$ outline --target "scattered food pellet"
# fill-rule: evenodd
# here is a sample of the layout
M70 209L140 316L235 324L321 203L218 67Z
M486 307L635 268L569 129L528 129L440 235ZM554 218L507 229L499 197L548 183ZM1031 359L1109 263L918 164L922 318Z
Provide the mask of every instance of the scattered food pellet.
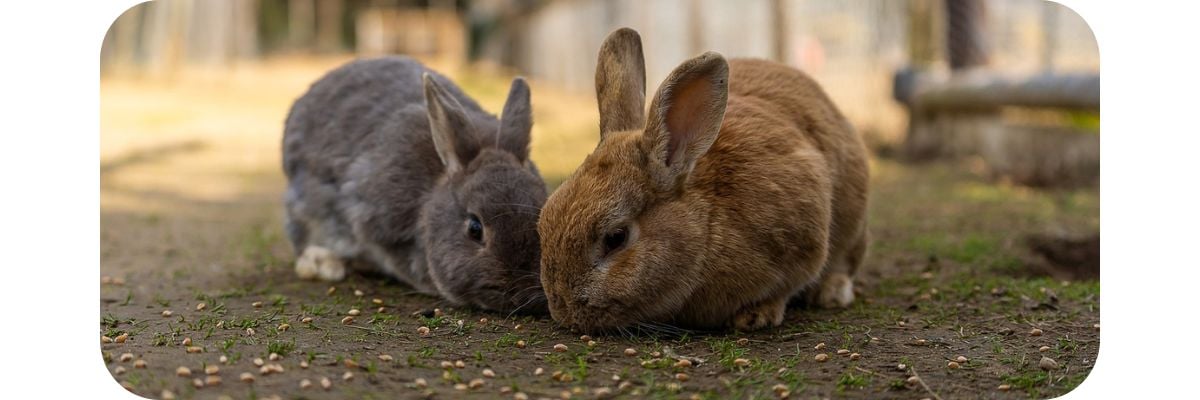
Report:
M255 366L259 366L259 367L263 366L264 362L265 361L261 358L255 358L252 362Z
M911 376L906 379L906 383L910 385L915 385L919 384L920 380L920 378L916 376Z
M901 371L905 371L907 368L907 366L905 364L901 363L902 364L897 364L896 369Z
M677 373L675 376L676 379L682 382L687 382L690 378L687 374L683 373Z
M174 313L170 310L163 310L161 313L162 317L171 317L173 314Z
M517 348L521 349L525 348L527 344L526 343L524 340L518 340L515 345Z
M618 391L625 391L634 385L633 384L633 383L629 381L624 381L619 384L618 385Z
M193 379L192 383L194 387L199 389L204 387L204 381L198 378L194 379Z
M361 311L358 309L351 309L346 313L350 316L357 316L361 315Z
M383 300L378 298L374 298L373 300L372 298L372 303L376 305L381 305L383 304Z
M123 366L118 366L113 370L114 374L119 375L123 374L127 371L126 370Z
M114 342L119 343L124 343L129 337L130 336L126 333L122 333L114 338Z
M1048 357L1043 356L1039 362L1039 367L1044 370L1052 370L1057 369L1058 366L1056 361Z
M307 379L302 379L299 384L300 389L307 389L312 386L312 384L311 380L306 378Z
M129 353L124 353L119 356L119 360L122 362L127 362L132 361L134 357L133 354Z
M250 327L246 328L245 333L248 336L253 336L257 333L256 332L253 328L248 328Z
M470 381L468 386L472 389L477 389L481 387L485 384L484 380L480 379L477 378Z
M586 344L588 348L593 347L594 347L598 344L597 343L595 340L589 340Z
M195 346L188 346L185 351L188 353L200 353L204 351L203 347Z
M413 383L415 387L422 389L426 388L428 386L427 381L423 378L416 378Z
M906 326L906 322L904 321L897 321L897 325L900 327L904 327Z
M544 373L544 369L539 367L540 368L536 368L533 374L536 376L539 376L543 374Z
M223 364L224 364L228 362L228 360L227 356L223 355L221 357L220 355L219 362Z
M821 350L826 347L826 343L822 342L814 346L814 350Z
M350 381L354 379L354 374L348 371L343 374L342 379L345 381Z
M206 303L200 302L202 303L198 303L195 308L198 311L203 311L207 307Z
M314 318L310 317L305 317L303 318L302 318L301 322L307 324L312 322Z
M305 369L309 368L309 364L307 360L301 360L299 364L300 368Z
M1098 323L1094 324L1093 323L1093 328L1098 331L1100 330L1100 324Z
M489 321L489 319L485 317L486 318L481 318L479 321L479 325L486 325Z
M216 365L210 365L206 367L204 371L206 375L214 375L219 373L219 367Z
M555 351L560 352L565 352L569 349L568 348L565 344L555 344L553 347Z
M171 391L167 389L164 389L160 394L160 398L164 400L172 400L176 398L175 394Z
M959 355L955 360L956 361L960 363L967 363L968 361L968 359L964 356Z
M460 391L464 391L468 389L468 385L467 384L459 383L457 384L455 384L454 387L455 389Z
M827 361L829 357L826 353L820 353L815 356L815 360L818 362L823 362Z
M1043 332L1040 328L1034 328L1030 330L1029 335L1032 336L1042 336Z
M588 335L583 335L578 339L583 342L587 342L592 340L592 337Z
M113 339L107 336L103 336L103 334L101 338L101 343L107 344L113 342Z
M743 358L738 358L733 361L734 365L738 367L744 367L748 366L751 362L747 359Z
M837 355L847 355L851 352L847 349L838 349L836 352Z
M1039 352L1046 352L1050 350L1051 348L1048 346L1042 346L1039 348Z
M336 289L336 287L332 286L326 290L327 295L332 295L335 293Z
M923 346L927 344L927 341L924 339L919 339L915 341L915 344L919 346Z
M513 394L513 400L528 400L528 395L522 392L517 392Z
M271 361L277 361L281 359L282 357L278 354L273 352L269 354L268 359Z
M256 308L260 308L263 306L263 302L259 301L256 301L252 303L252 307Z
M625 355L631 357L635 356L639 353L636 349L632 348L627 348L623 351Z
M494 378L495 376L495 372L491 369L485 369L481 372L483 376L489 378Z
M205 386L211 386L220 385L222 382L222 377L215 375L209 375L211 376L206 376L204 380Z
M682 360L677 361L675 365L676 368L688 368L692 367L692 363L690 360L684 359L680 359Z
M341 323L345 325L349 325L353 323L355 319L353 316L345 316L341 321Z
M393 361L394 358L390 355L386 354L382 354L378 356L379 360L387 362Z
M559 397L564 400L567 400L571 398L572 396L571 392L569 391L565 391L565 390L561 392Z
M290 324L285 323L278 325L277 330L280 332L285 332L290 328Z
M364 296L364 292L360 290L356 289L354 292L354 294L356 297L360 297Z
M859 353L853 353L849 355L850 360L857 360L861 358L861 354Z
M417 328L417 332L419 336L424 337L426 337L430 335L430 330L428 327L422 326Z
M343 360L343 363L345 367L350 369L354 369L359 367L359 365L355 360L347 358Z
M456 360L454 363L454 367L460 369L464 368L466 367L465 363L461 360Z
M960 364L959 363L954 361L950 361L949 363L948 361L947 367L950 369L958 369L960 368Z
M522 330L523 326L522 324L518 324L514 326L513 329L518 331Z
M192 373L190 369L185 366L181 366L176 369L176 375L180 377L190 377Z
M186 337L182 340L181 345L186 346L191 346L192 344L192 340L190 337Z
M747 338L740 338L735 342L740 346L744 346L748 345L749 341L749 339Z
M1011 386L1008 384L1002 384L998 386L997 389L1001 391L1007 391L1011 389Z
M442 361L440 364L442 369L450 369L454 367L453 363L449 361Z
M320 381L320 384L323 389L328 390L331 388L332 384L331 380L326 377L322 377Z
M239 379L243 382L248 383L252 383L256 380L255 379L254 375L248 372L244 372L242 374L241 372Z
M608 387L600 387L593 390L594 395L598 398L609 398L612 394L612 389Z

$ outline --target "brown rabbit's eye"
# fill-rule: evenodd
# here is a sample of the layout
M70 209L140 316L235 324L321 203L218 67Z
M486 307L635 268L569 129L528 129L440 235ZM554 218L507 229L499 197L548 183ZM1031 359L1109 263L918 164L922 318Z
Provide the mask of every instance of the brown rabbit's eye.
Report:
M477 242L482 241L483 228L482 224L477 216L471 214L468 221L467 228L467 232L469 237L473 240Z
M603 237L604 255L607 255L624 245L627 239L628 234L626 228L621 228L609 233Z

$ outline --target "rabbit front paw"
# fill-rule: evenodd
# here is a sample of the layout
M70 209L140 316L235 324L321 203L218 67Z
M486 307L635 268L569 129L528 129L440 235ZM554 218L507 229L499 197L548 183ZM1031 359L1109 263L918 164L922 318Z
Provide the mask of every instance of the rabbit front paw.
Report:
M345 276L345 265L342 260L332 253L329 249L318 246L308 246L297 260L295 266L296 275L302 279L317 279L325 281L341 281Z
M769 327L779 326L782 322L786 308L787 298L767 300L761 303L746 307L735 316L732 322L733 327L739 331L747 332Z
M843 273L832 273L820 285L819 292L818 305L823 308L830 309L844 308L849 306L855 298L852 278Z

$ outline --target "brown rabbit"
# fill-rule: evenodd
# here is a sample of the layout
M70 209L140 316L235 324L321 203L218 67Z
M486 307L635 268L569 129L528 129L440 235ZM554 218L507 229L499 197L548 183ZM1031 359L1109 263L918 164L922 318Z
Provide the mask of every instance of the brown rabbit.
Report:
M542 279L553 319L584 332L663 323L687 328L752 330L781 324L788 300L797 294L824 307L845 307L854 300L852 278L862 261L867 244L866 217L868 170L866 150L859 136L813 80L798 70L764 60L734 60L728 64L720 54L709 52L680 64L663 82L650 105L648 120L643 111L645 91L644 65L639 34L627 28L611 33L600 50L596 78L601 127L600 143L572 176L548 198L537 225L541 239Z

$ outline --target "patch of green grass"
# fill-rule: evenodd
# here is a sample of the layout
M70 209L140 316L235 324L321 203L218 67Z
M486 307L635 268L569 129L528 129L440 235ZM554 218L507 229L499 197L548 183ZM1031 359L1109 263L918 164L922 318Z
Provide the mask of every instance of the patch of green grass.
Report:
M730 370L737 368L734 364L734 360L746 356L747 350L738 346L735 341L728 338L721 338L719 339L712 339L708 340L710 348L717 358L719 364Z
M276 353L281 356L285 356L295 349L295 343L294 339L290 341L271 340L267 346L267 353Z
M837 392L841 393L848 389L862 389L869 385L871 378L868 374L856 374L849 370L846 370L838 379L836 384Z
M1041 388L1045 386L1049 381L1049 374L1045 372L1036 370L1025 371L1015 375L1006 375L1001 378L1003 382L1011 385L1013 389L1025 391L1030 397L1040 397Z

